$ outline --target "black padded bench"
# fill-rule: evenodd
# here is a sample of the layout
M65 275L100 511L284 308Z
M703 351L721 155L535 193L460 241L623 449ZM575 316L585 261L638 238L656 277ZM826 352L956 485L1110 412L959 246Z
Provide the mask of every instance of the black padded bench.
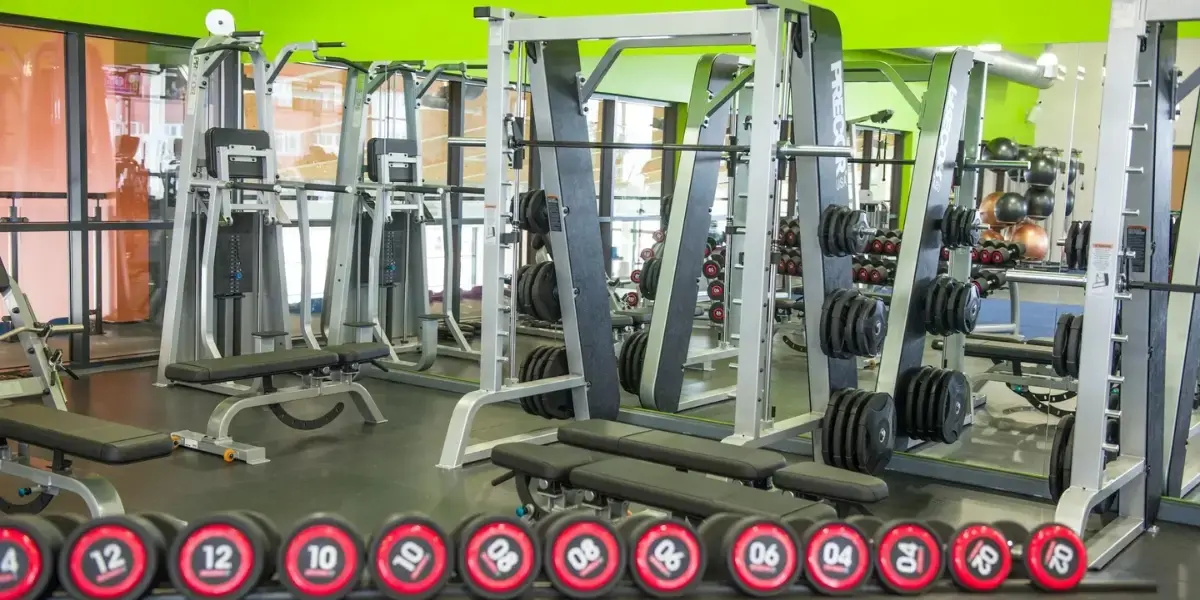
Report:
M609 499L640 504L669 511L688 518L701 519L722 512L771 516L785 522L812 521L836 517L835 509L825 504L717 480L698 473L683 472L671 467L627 458L613 457L584 449L567 446L541 446L524 442L499 445L492 449L492 463L521 475L550 482L552 488L571 488L590 491ZM518 490L527 489L527 481L518 480Z
M558 441L572 446L658 463L680 469L715 475L763 487L774 473L785 466L786 462L782 456L771 451L733 446L712 440L641 427L613 421L594 419L568 423L558 429Z
M344 368L389 356L387 345L376 343L350 343L317 350L308 348L298 348L209 359L201 359L167 365L164 376L173 381L198 384L224 383L238 380L316 371L328 368Z
M0 472L36 483L37 488L25 488L23 495L32 499L18 506L0 498L0 509L7 513L36 513L44 509L60 490L78 494L84 501L93 517L124 513L124 508L116 489L105 478L92 474L80 476L73 473L72 457L112 465L125 464L163 457L171 453L174 447L172 437L167 434L116 423L39 404L22 403L0 408L0 438L50 450L54 453L52 461L45 465L23 453L23 445L15 450L5 442L0 450Z
M168 434L111 422L85 415L67 412L38 404L18 404L0 408L0 438L5 438L64 453L68 455L106 464L125 464L165 456L173 450L174 443Z

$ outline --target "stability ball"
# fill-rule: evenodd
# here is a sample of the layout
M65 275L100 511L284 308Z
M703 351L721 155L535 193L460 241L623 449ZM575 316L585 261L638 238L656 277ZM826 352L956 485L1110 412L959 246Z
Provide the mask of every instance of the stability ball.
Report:
M1025 176L1031 186L1049 187L1053 185L1055 181L1058 169L1056 160L1043 155L1034 154L1030 159L1030 167Z
M1016 227L1012 233L1012 241L1022 244L1025 249L1024 257L1029 260L1041 261L1046 258L1049 247L1049 239L1046 230L1035 223L1025 222Z
M986 143L986 148L996 160L1015 160L1018 152L1018 145L1009 138L1003 137L998 137Z
M1026 161L1032 161L1034 154L1033 149L1027 146L1020 146L1013 160ZM1028 171L1024 169L1011 169L1007 172L1009 179L1015 182L1022 183L1027 180Z
M1045 187L1035 187L1031 186L1025 193L1025 197L1027 204L1029 217L1035 219L1043 219L1052 215L1054 210L1055 196L1053 189Z
M981 242L992 241L1004 241L1004 237L1002 233L995 230L989 229L984 231L983 231L980 237Z
M997 201L1003 194L1003 192L993 192L984 197L979 206L979 210L982 222L989 227L993 228L997 228L1001 227L1001 223L997 221L994 212Z
M1068 216L1072 214L1074 206L1075 200L1075 191L1071 189L1067 190L1065 205L1065 215Z
M995 218L997 222L1007 224L1016 223L1026 218L1028 214L1028 206L1024 195L1013 192L1004 193L996 202L994 209Z

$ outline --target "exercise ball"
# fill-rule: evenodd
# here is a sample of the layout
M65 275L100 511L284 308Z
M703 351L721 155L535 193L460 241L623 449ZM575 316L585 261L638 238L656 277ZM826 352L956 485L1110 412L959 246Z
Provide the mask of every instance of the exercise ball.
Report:
M1004 235L999 231L989 229L984 231L983 231L980 237L981 242L992 241L1004 241Z
M1072 214L1074 206L1075 200L1075 192L1071 189L1067 190L1065 205L1065 215L1068 216Z
M1018 149L1017 144L1010 139L1004 137L1000 137L987 142L986 148L996 160L1016 160Z
M996 219L994 211L997 201L1003 194L1003 192L993 192L984 197L979 206L979 210L982 222L989 227L994 228L1002 226Z
M1031 186L1035 186L1048 187L1054 184L1058 169L1056 160L1044 155L1035 155L1030 158L1030 167L1026 173L1026 178Z
M1022 183L1026 181L1028 174L1028 170L1024 169L1011 169L1007 172L1009 179L1015 182ZM1033 149L1026 146L1021 146L1018 150L1013 160L1024 161L1032 161L1034 154Z
M1068 179L1068 185L1073 184L1080 172L1080 161L1076 158L1072 158L1069 162L1066 170Z
M1053 189L1044 187L1031 187L1025 192L1025 197L1027 204L1029 217L1035 219L1043 219L1052 215L1054 210L1055 196Z
M1046 230L1035 223L1025 222L1013 229L1012 236L1012 241L1022 244L1025 248L1024 259L1039 261L1046 258L1049 248L1049 239Z
M1028 214L1028 206L1024 195L1013 192L1009 192L1004 194L995 202L994 212L996 221L1005 224L1017 223L1025 219Z

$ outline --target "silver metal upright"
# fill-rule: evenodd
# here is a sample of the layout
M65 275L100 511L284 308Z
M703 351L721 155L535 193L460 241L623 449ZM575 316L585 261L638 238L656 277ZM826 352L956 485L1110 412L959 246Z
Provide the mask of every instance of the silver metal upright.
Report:
M1154 109L1161 86L1173 85L1173 78L1161 79L1159 69L1159 28L1151 26L1148 34L1146 16L1147 0L1113 0L1109 29L1105 80L1102 92L1094 202L1086 278L1080 363L1103 374L1078 379L1078 405L1074 427L1070 485L1058 502L1055 519L1083 535L1090 514L1099 503L1119 492L1119 515L1099 532L1087 539L1089 567L1102 568L1142 533L1146 526L1146 470L1161 466L1146 464L1147 407L1146 382L1148 304L1130 303L1122 323L1129 334L1122 348L1122 375L1109 372L1113 357L1118 302L1125 296L1119 283L1129 229L1125 220L1133 209L1126 201L1149 204L1153 190L1151 178L1129 176L1153 171L1154 151L1136 156L1135 164L1130 164L1132 134L1142 150L1154 148ZM1119 455L1107 457L1103 447L1107 429L1110 386L1121 384L1121 433Z

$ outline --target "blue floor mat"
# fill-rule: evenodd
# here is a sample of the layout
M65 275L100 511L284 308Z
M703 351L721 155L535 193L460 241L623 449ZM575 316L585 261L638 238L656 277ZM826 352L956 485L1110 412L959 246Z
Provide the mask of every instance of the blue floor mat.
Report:
M1020 328L1019 333L1027 338L1053 337L1058 317L1062 313L1080 314L1083 310L1082 306L1076 305L1034 302L1020 302ZM1010 301L1006 298L983 299L978 324L1002 324L1011 322Z

